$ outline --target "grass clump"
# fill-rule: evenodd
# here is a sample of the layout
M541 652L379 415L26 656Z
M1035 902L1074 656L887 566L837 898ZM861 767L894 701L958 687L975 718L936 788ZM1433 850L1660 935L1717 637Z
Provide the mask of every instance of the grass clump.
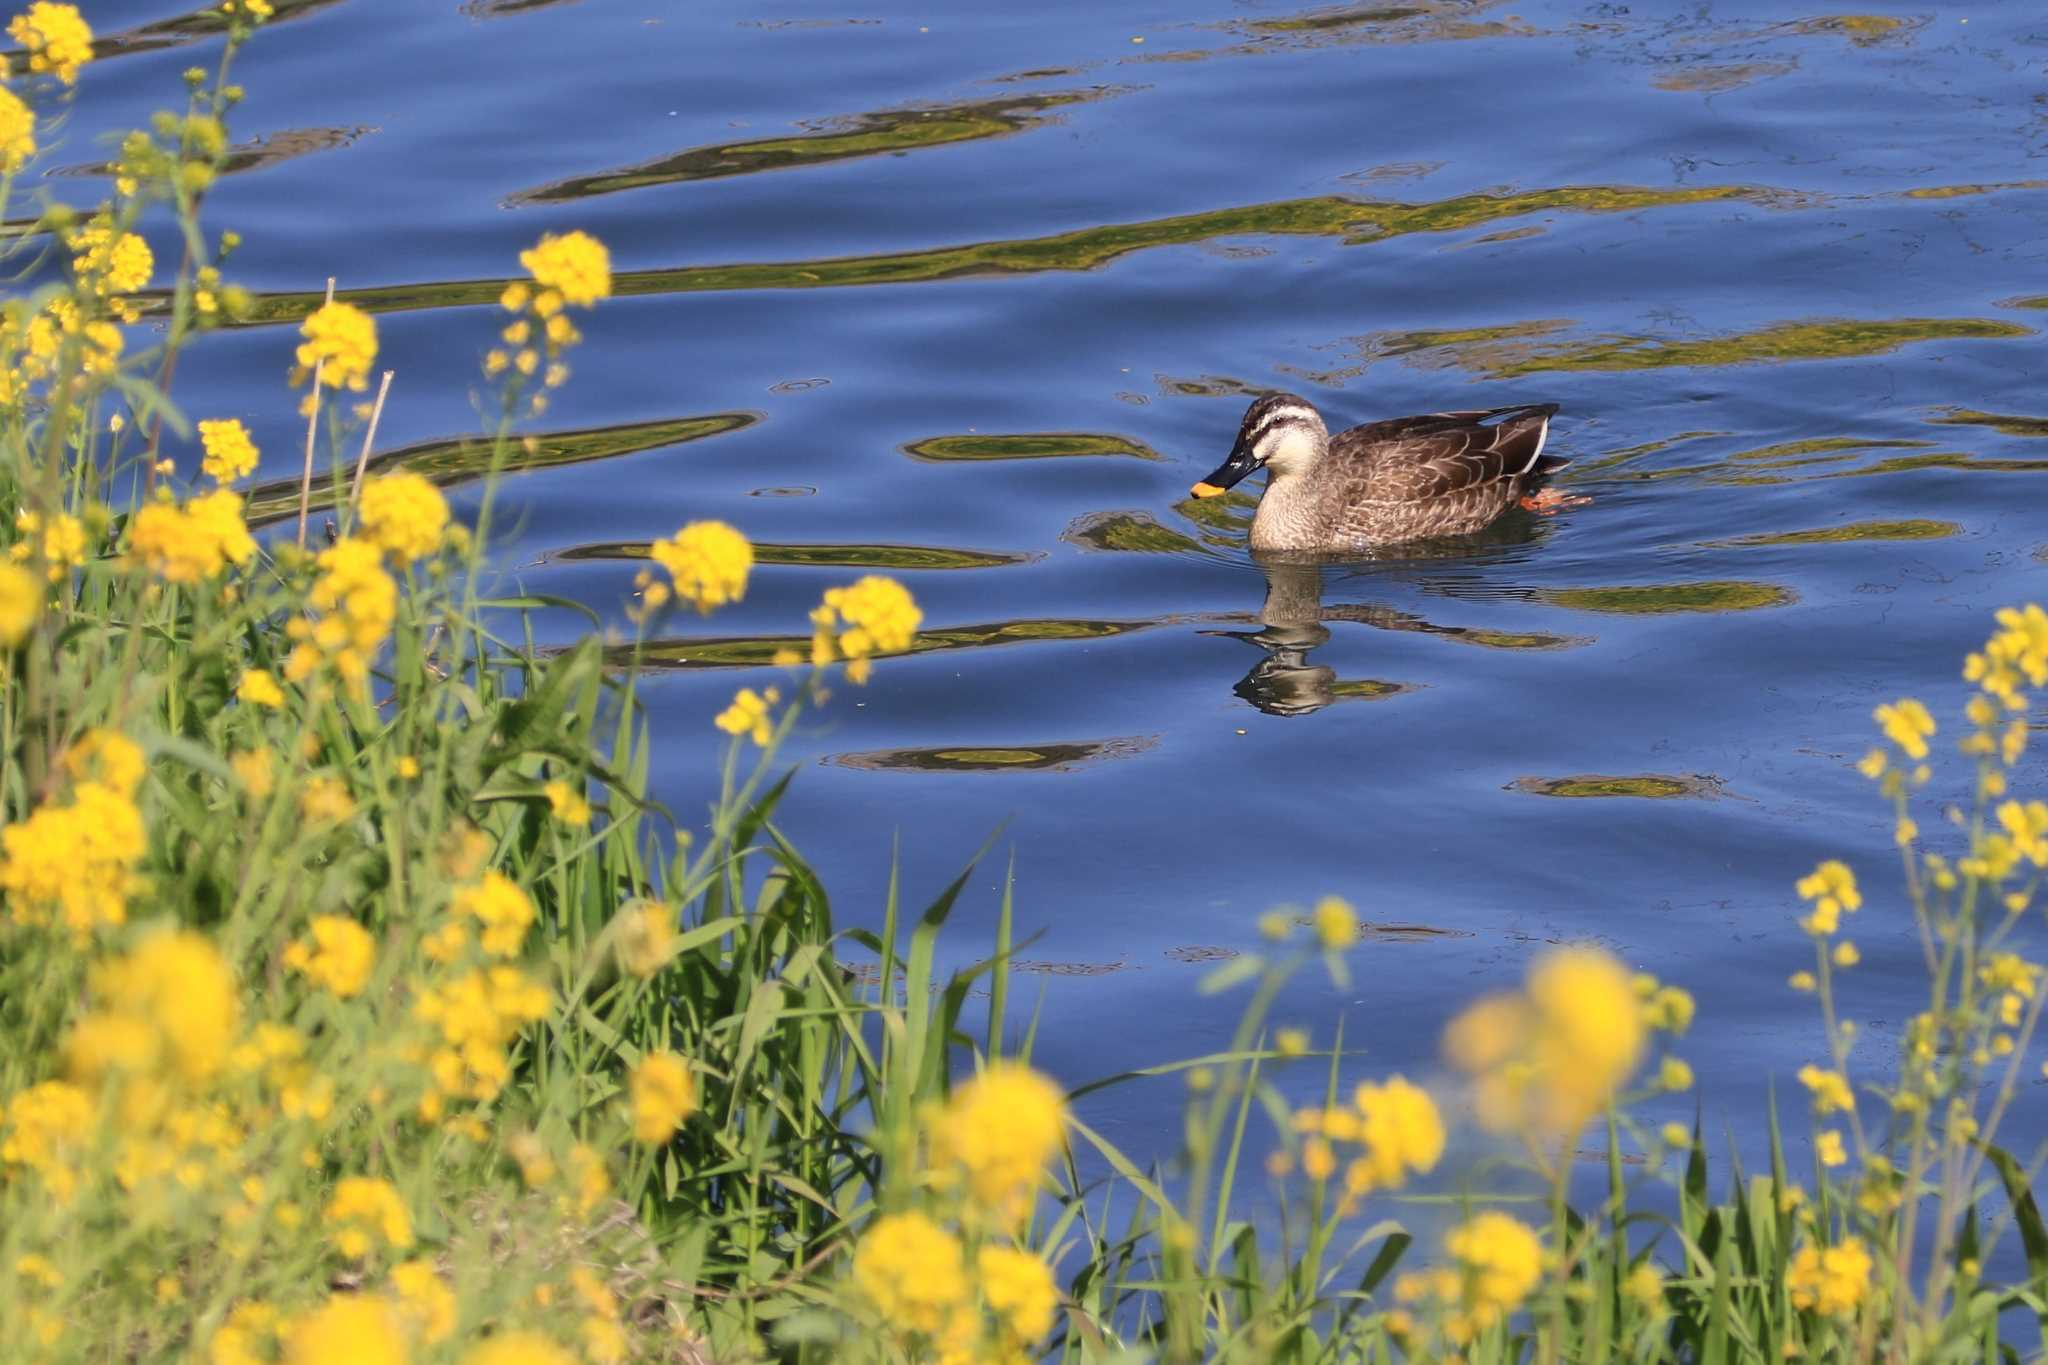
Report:
M730 736L719 803L687 836L646 793L647 740L634 693L642 649L672 614L741 600L756 552L735 528L701 520L649 545L626 641L533 649L521 600L487 595L495 475L534 456L521 427L543 411L612 276L603 244L578 231L541 239L482 345L484 488L465 525L432 478L368 461L377 417L375 319L342 301L309 312L294 360L309 432L292 521L259 542L241 490L259 456L240 421L183 414L168 393L179 354L246 303L224 272L236 239L203 231L199 211L226 154L233 58L272 6L230 0L218 68L190 73L187 103L120 141L113 197L91 215L47 207L0 314L0 817L0 1335L15 1359L535 1364L637 1360L1714 1360L1994 1358L2048 1292L2048 1243L2020 1162L1998 1142L2026 1072L2045 991L2020 933L2048 855L2048 806L2006 792L2028 742L2029 689L2048 685L2048 615L2012 611L1966 668L1974 802L1951 852L1927 851L1910 811L1930 783L1934 715L1912 698L1879 709L1885 741L1861 765L1890 801L1930 990L1891 1074L1859 1065L1844 999L1863 891L1847 864L1829 859L1797 885L1814 960L1791 980L1821 1005L1822 1047L1798 1074L1814 1121L1812 1176L1795 1181L1774 1126L1771 1170L1715 1198L1697 1133L1636 1123L1638 1102L1687 1091L1692 996L1583 946L1538 957L1521 988L1475 1002L1446 1028L1441 1074L1381 1077L1274 1018L1289 979L1318 964L1342 983L1362 925L1342 901L1261 920L1269 947L1216 968L1203 990L1247 995L1222 1053L1084 1085L1043 1075L1009 1025L1010 902L987 960L941 980L935 946L967 875L913 916L888 895L880 931L838 929L821 883L775 826L774 753L802 711L919 644L920 610L900 583L872 575L826 591L803 634L767 646L784 682L743 688L711 723ZM77 11L40 0L12 26L30 68L0 100L6 191L50 124L24 101L62 98L91 44ZM1172 1161L1142 1167L1087 1124L1076 1106L1097 1088L1171 1076L1184 1086L1183 1138ZM1584 1133L1605 1130L1605 1192L1572 1178ZM1275 1074L1322 1067L1321 1103L1290 1106ZM1483 1145L1455 1195L1432 1194L1456 1141ZM181 261L166 275L139 227L175 225ZM152 288L165 330L144 350L129 329Z

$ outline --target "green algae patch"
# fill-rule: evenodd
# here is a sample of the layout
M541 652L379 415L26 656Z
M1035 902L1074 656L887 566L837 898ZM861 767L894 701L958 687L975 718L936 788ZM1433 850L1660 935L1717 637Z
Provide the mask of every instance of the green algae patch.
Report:
M753 546L754 562L759 565L862 568L901 571L956 570L1008 567L1032 561L1034 555L912 545L865 544L796 544L756 542ZM552 558L569 561L645 559L650 553L650 541L621 541L580 545L557 551Z
M906 443L903 452L922 461L947 463L1092 457L1121 457L1157 461L1163 458L1158 452L1140 442L1112 434L1077 432L1050 432L1042 433L975 433L939 436Z
M1681 776L1645 774L1641 775L1582 775L1556 778L1526 777L1517 779L1503 789L1536 795L1572 799L1626 798L1659 800L1712 798L1723 794L1721 779L1698 775Z
M1200 542L1182 533L1162 525L1146 514L1135 512L1094 513L1078 519L1062 533L1062 540L1088 550L1165 554L1199 553L1203 548Z
M837 755L826 760L839 766L874 771L963 772L1067 771L1078 765L1133 755L1153 746L1157 737L1121 737L1103 740L1066 742L1035 745L938 748L901 748Z
M1340 679L1328 684L1328 690L1333 698L1341 700L1356 700L1373 701L1389 699L1416 691L1419 685L1364 678L1356 679Z
M1735 547L1799 546L1851 542L1916 541L1945 539L1961 533L1960 525L1952 522L1922 519L1861 521L1832 527L1773 533L1762 533L1725 540L1703 543L1714 548Z
M1668 340L1640 337L1613 338L1504 361L1486 368L1486 372L1501 378L1548 372L1631 372L1680 367L1713 367L1808 360L1862 358L1890 354L1907 345L1929 341L2017 339L2035 335L2033 329L1992 319L1960 318L1909 318L1868 320L1811 320L1787 322L1732 336L1686 340Z
M1553 606L1598 613L1640 615L1736 612L1786 606L1797 600L1793 591L1772 583L1744 580L1716 580L1666 584L1541 590L1540 598Z
M763 419L755 412L729 412L602 427L542 433L509 443L501 472L511 474L591 462L704 440L751 427ZM373 457L368 466L368 475L402 471L418 474L443 487L485 477L491 470L494 442L485 436L419 443ZM253 526L297 514L300 480L291 478L264 483L250 490L244 519ZM347 491L330 477L315 477L310 505L316 509L335 507Z
M1967 409L1951 409L1938 416L1927 419L1932 423L1946 425L1962 425L1986 427L2006 435L2027 438L2048 437L2048 418L2022 415L1998 414Z
M904 654L919 654L1029 642L1091 641L1111 638L1155 627L1163 622L1066 619L1027 619L919 631ZM639 661L648 666L670 668L756 667L770 665L779 651L792 650L808 655L809 635L778 635L774 636L668 638L649 641L639 652ZM619 667L634 661L635 649L623 644L606 650L606 662Z
M1107 88L1013 96L996 100L862 113L837 122L836 126L801 135L706 145L612 170L562 179L510 195L507 206L571 202L634 189L829 164L851 159L898 154L1013 135L1045 123L1051 111L1124 92Z

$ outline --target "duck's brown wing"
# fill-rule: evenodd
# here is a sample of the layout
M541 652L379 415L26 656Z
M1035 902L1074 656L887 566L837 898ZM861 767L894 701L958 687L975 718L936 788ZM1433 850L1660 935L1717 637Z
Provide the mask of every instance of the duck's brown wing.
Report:
M1443 498L1498 481L1528 477L1561 468L1567 461L1542 455L1550 418L1559 410L1554 403L1494 409L1436 413L1381 422L1343 433L1333 444L1345 447L1364 473L1368 499L1378 502L1420 502Z

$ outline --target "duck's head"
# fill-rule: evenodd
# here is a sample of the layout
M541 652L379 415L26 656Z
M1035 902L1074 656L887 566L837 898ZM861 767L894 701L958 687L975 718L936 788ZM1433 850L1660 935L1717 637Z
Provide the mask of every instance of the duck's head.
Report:
M1327 432L1322 417L1307 400L1289 393L1267 393L1250 405L1229 456L1218 469L1191 487L1195 497L1218 497L1260 467L1270 467L1277 477L1304 472L1320 458L1326 448Z

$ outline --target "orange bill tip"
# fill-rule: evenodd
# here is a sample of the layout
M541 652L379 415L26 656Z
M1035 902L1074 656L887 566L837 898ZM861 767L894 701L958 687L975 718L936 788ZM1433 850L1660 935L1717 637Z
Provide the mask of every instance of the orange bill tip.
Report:
M1222 495L1227 491L1223 488L1206 482L1197 482L1191 488L1190 493L1197 498L1208 498Z

